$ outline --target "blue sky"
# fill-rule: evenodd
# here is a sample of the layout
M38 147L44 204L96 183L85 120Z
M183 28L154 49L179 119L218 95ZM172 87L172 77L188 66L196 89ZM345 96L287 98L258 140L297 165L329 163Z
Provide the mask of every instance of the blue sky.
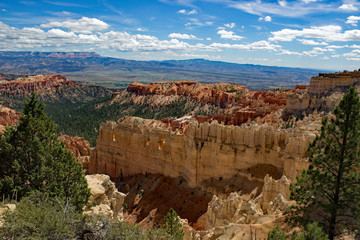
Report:
M352 70L360 68L360 2L353 0L330 1L318 0L285 0L273 1L249 0L243 1L235 0L89 0L84 1L50 0L34 1L30 0L0 0L0 50L7 51L94 51L104 56L141 60L157 60L202 58L229 62L281 66L339 70Z

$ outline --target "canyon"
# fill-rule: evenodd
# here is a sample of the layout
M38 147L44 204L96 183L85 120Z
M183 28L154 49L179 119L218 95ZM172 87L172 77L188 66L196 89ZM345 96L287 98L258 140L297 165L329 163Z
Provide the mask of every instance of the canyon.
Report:
M309 86L298 86L291 90L282 89L270 91L250 91L242 86L233 86L229 92L228 86L203 85L193 82L170 82L147 84L132 83L126 92L136 93L138 101L150 96L158 100L155 104L163 104L176 98L186 97L203 105L213 105L218 107L218 112L205 115L190 114L179 118L168 118L159 120L134 117L124 117L115 122L108 122L101 124L96 146L91 152L88 173L104 173L116 180L121 191L127 192L131 198L125 199L129 207L127 214L129 221L150 225L160 221L166 211L157 209L169 209L166 203L157 201L156 193L166 200L171 196L179 200L171 200L172 207L184 218L183 225L186 239L230 239L230 236L242 239L258 239L265 239L268 231L276 225L283 224L285 211L292 203L289 199L289 186L302 171L308 167L308 146L319 132L322 118L331 115L330 111L340 100L349 86L356 86L360 81L357 71L352 73L324 74L312 78ZM184 210L188 205L184 201L188 194L186 189L193 189L194 194L203 194L203 201L189 202L201 211L190 215ZM179 187L164 184L171 180L153 176L155 174L176 180L184 195L176 191ZM161 191L158 187L151 188L150 181L156 186L163 186L166 190ZM130 186L136 186L137 192L125 188ZM151 209L151 200L158 204ZM136 178L141 184L135 185ZM207 203L207 211L202 210ZM208 193L213 196L210 201Z
M111 179L122 194L117 192L113 183L100 191L107 196L95 201L100 205L93 211L104 211L116 218L150 227L156 227L163 223L163 217L171 207L181 216L185 240L216 239L266 239L268 231L277 225L283 226L287 208L293 203L290 199L289 186L309 164L307 148L319 132L322 118L331 115L331 110L340 100L349 86L355 86L359 91L360 75L357 71L345 73L321 74L311 79L309 86L298 85L293 89L277 89L265 91L253 91L244 86L227 83L206 84L193 81L177 81L146 84L133 82L124 90L114 92L95 89L89 96L92 100L101 99L91 106L96 115L104 114L104 118L112 116L118 121L107 121L100 124L95 148L90 148L90 144L82 137L63 135L59 137L83 166L88 174L107 174L88 178L98 187ZM0 99L9 105L13 96L25 96L35 89L44 100L53 98L66 103L70 96L77 96L72 100L75 104L79 95L67 89L81 89L80 84L58 75L25 77L0 83ZM3 127L15 124L20 116L19 112L3 106L0 110L0 123ZM100 98L110 95L105 101Z

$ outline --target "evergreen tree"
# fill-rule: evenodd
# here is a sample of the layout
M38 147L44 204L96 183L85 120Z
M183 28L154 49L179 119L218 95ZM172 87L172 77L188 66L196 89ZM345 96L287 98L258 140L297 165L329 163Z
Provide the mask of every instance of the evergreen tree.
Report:
M168 215L164 216L164 225L163 227L167 233L173 236L174 240L180 240L183 238L184 234L183 230L181 229L182 225L181 225L179 216L178 215L175 210L171 208L167 214Z
M273 230L268 233L268 236L267 240L285 240L286 238L284 231L283 231L278 227L280 226L276 226Z
M57 196L67 198L79 211L86 204L90 194L81 164L77 162L72 155L66 148L63 143L59 141L56 132L56 127L54 123L44 112L44 104L38 101L37 94L33 93L31 99L27 99L24 106L23 113L17 126L8 128L0 136L0 194L4 197L15 198L19 199L34 191L45 192L52 196Z
M291 215L291 220L304 226L308 223L314 221L318 221L320 225L328 235L330 240L341 234L345 230L358 234L360 211L360 154L359 150L360 138L360 107L359 96L354 88L350 88L339 104L334 110L334 117L324 119L322 123L321 134L309 145L310 161L310 165L308 169L302 173L301 177L297 178L297 183L291 186L291 193L292 199L296 200L297 206L293 206L293 211Z
M319 227L317 222L315 222L307 224L306 228L299 234L295 231L291 237L290 239L293 240L328 240L328 238L324 232L323 231L321 227Z

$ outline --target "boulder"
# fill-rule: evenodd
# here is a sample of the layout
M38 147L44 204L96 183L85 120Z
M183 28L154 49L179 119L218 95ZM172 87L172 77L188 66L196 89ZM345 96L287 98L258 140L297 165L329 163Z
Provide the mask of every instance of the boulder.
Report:
M99 174L95 174L93 175L87 175L86 178L90 189L91 195L89 199L90 207L85 210L87 214L101 213L109 216L114 219L123 220L123 205L126 194L119 192L115 186L115 185L110 179L109 175Z

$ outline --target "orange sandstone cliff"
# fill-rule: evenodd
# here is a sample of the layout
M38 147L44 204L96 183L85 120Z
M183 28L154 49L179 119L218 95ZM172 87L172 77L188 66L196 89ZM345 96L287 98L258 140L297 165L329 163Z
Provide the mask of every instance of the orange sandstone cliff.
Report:
M68 85L76 85L76 83L67 79L67 78L60 75L39 75L35 76L31 76L21 77L11 81L5 81L0 83L0 95L25 95L30 93L36 91L47 88L50 89Z

